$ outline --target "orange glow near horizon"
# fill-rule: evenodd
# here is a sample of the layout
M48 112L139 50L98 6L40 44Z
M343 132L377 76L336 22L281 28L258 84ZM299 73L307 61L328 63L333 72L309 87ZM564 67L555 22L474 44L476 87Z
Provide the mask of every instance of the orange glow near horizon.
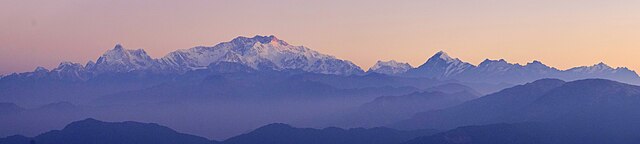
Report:
M129 49L143 48L154 58L162 57L169 52L201 45L211 45L230 40L238 36L273 35L293 45L301 45L343 59L352 61L366 70L378 60L395 60L409 63L414 66L422 64L428 57L441 50L470 63L477 64L486 59L504 59L510 62L524 64L536 60L560 69L594 64L603 62L615 67L627 67L640 71L640 1L624 0L603 1L591 0L570 0L566 1L540 0L441 1L433 0L366 1L362 0L340 1L335 0L315 1L277 0L268 2L240 0L235 1L213 0L166 1L142 0L88 1L76 0L41 1L27 0L7 0L0 3L0 74L33 70L36 66L55 67L62 61L70 61L82 63L95 59L119 42Z

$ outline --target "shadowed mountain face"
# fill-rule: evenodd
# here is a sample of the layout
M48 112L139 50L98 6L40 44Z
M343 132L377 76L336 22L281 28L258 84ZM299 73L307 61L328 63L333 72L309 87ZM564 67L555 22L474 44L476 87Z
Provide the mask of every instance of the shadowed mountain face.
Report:
M386 128L375 128L367 129L359 128L351 129L331 128L319 129L299 128L295 128L285 124L271 124L257 129L249 133L237 136L224 141L225 144L302 144L300 143L309 144L393 144L402 142L420 136L429 135L435 133L435 130L424 130L402 131Z
M529 105L548 92L558 87L562 86L565 82L557 79L545 79L526 84L505 89L499 92L484 96L478 99L466 102L460 105L445 109L420 113L408 120L398 123L396 126L403 128L422 127L430 127L444 129L454 128L460 126L482 124L486 124L503 121L505 116L519 112L519 110Z
M386 125L409 118L415 114L421 112L446 108L460 104L466 101L478 98L478 96L472 92L462 91L450 93L446 93L438 91L427 91L425 92L417 92L405 95L395 96L387 96L379 97L372 101L364 104L358 108L355 112L346 114L341 120L345 123L341 125L363 127ZM443 89L445 92L447 89ZM437 89L429 89L433 90Z
M435 144L510 144L514 143L529 144L543 143L548 144L599 144L603 143L616 144L631 144L640 143L640 110L640 87L601 79L590 79L564 83L557 80L543 80L521 86L516 87L466 103L456 107L439 111L426 112L415 117L410 121L421 121L426 127L442 124L447 126L487 124L479 126L466 126L430 136L424 136L405 143L408 144L420 144L424 143ZM545 85L549 88L554 87L543 94L531 93L533 87L540 87ZM529 97L536 97L520 101L514 101L514 95L509 95L509 91ZM504 106L504 103L497 103L496 99L508 100L518 104ZM482 101L496 103L498 107L492 108L488 105L480 106ZM488 124L506 122L511 124ZM489 115L481 118L474 118L484 115ZM455 120L468 118L466 121Z
M8 137L0 140L0 143L5 144L27 144L33 142L40 144L86 144L90 143L95 144L175 144L179 143L188 144L209 144L216 143L205 138L179 133L166 127L155 124L132 122L118 122L114 123L110 122L104 122L92 119L87 119L80 121L74 122L68 125L63 130L56 130L44 133L33 138L17 136Z
M404 128L452 128L460 126L488 124L506 122L575 122L598 122L597 119L611 124L615 121L623 122L628 124L637 123L632 120L640 120L640 116L631 114L640 114L632 109L640 108L640 87L601 79L592 79L567 82L551 79L546 79L507 89L475 100L469 101L457 106L441 110L431 111L417 114L411 119L398 123L396 126Z

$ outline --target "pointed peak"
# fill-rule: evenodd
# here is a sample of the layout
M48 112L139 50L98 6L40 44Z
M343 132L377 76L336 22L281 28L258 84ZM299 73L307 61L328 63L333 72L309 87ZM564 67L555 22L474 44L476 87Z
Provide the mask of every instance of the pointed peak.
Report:
M607 66L608 68L608 65L603 62L601 62L599 63L593 66Z
M453 58L449 56L446 52L442 51L440 51L438 52L432 56L429 60L441 59L448 62L455 61L459 60L457 58Z
M592 66L593 67L601 69L614 69L612 67L608 65L603 62L601 62Z
M49 70L41 66L40 66L36 67L37 68L33 71L38 72L48 72Z
M114 46L113 50L123 50L124 49L122 45L119 43L118 43Z
M84 67L89 69L93 67L93 65L94 67L96 63L92 60L89 60L85 65Z
M587 73L604 72L614 70L613 68L602 62L598 63L591 66L585 66L575 67L568 70L566 71L583 72Z
M442 58L443 57L450 57L447 53L441 50L442 51L438 51L434 56L437 56Z
M125 52L130 53L145 53L146 55L146 51L142 48L134 49L129 49L125 48L122 44L118 43L111 49L106 51L106 53L111 53L109 52L114 53L112 52L121 53Z

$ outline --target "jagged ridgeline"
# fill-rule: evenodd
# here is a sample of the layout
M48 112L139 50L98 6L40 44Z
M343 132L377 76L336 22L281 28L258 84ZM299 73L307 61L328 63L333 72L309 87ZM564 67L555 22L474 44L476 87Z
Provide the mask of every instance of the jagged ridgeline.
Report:
M423 77L441 79L454 79L467 82L494 83L498 83L521 84L545 78L555 78L569 81L590 78L600 78L609 79L632 84L640 84L640 78L636 72L624 67L613 68L603 63L599 63L591 66L583 66L562 70L548 66L539 61L535 60L525 65L510 63L503 59L497 60L492 60L486 59L477 66L453 57L442 51L440 51L430 58L423 64L416 68L413 68L406 63L397 62L392 60L387 62L379 61L368 72L382 73L384 74L409 77Z
M63 62L56 68L50 71L44 68L39 67L32 73L36 75L40 73L47 75L55 76L61 79L70 79L85 80L101 74L108 73L140 72L155 73L174 73L178 74L200 69L206 69L211 65L222 63L235 63L256 70L297 70L314 73L344 75L360 74L364 73L359 67L349 61L338 59L333 56L323 54L305 47L290 45L284 41L278 39L274 36L256 36L251 38L245 37L238 37L228 42L224 42L210 47L202 46L174 51L161 58L155 59L150 57L143 49L129 50L118 44L112 49L107 51L94 62L90 61L84 66L77 63L69 62ZM23 76L30 76L30 73L24 73Z
M190 133L216 139L224 139L236 136L245 137L236 141L258 143L274 138L279 138L272 143L281 143L291 136L299 136L297 143L308 139L324 138L354 144L343 134L359 134L357 142L369 143L370 137L392 140L396 143L410 139L402 133L408 132L389 129L343 129L301 130L282 125L271 125L265 134L262 128L252 133L242 134L268 123L281 122L297 126L321 128L330 126L353 127L368 127L387 126L400 129L417 128L448 130L463 126L502 123L524 123L533 121L544 122L533 126L541 128L554 127L576 121L589 120L598 126L617 126L606 133L616 132L618 128L631 128L630 133L637 133L638 117L624 117L639 115L634 111L638 104L638 87L625 84L639 84L640 79L635 72L626 68L613 68L602 63L563 70L557 69L536 61L523 65L510 63L505 60L485 60L477 66L450 56L444 52L437 53L420 66L414 67L407 63L395 61L379 61L366 72L352 62L317 52L302 46L294 46L273 36L239 37L213 46L203 46L174 51L161 58L150 57L143 49L129 50L118 44L95 60L83 65L71 62L63 62L57 67L49 70L41 66L30 72L12 74L0 78L0 136L24 134L44 143L46 137L37 135L53 129L59 129L70 122L89 117L104 118L112 120L139 120L160 123ZM185 136L164 128L157 128L158 132L173 135L182 140L206 143L213 142L199 137ZM518 125L492 125L477 127L481 130L489 129L488 133L493 133L494 127L518 130L523 129L528 130L528 124ZM458 134L455 130L414 142L431 142L449 138L447 133ZM612 115L604 118L622 118L613 123L598 123L609 119L596 119L603 115ZM272 135L272 130L292 133L288 135ZM64 137L65 129L49 134ZM142 135L157 144L153 135ZM477 129L461 128L463 138L466 131ZM25 140L23 136L4 139ZM88 120L91 124L103 125L104 123ZM577 125L569 128L580 128L584 125ZM486 135L468 135L481 138Z
M323 54L303 46L294 46L273 36L238 37L228 42L223 42L213 46L200 46L188 49L183 49L172 52L161 58L152 58L142 49L132 50L126 49L119 44L106 52L94 62L90 61L84 66L78 63L68 62L63 62L56 68L50 71L42 67L38 67L35 71L18 74L12 74L4 77L9 79L19 77L41 78L84 81L106 74L135 72L140 73L167 74L181 74L191 71L202 69L229 69L230 63L233 68L242 67L246 70L267 71L298 71L323 74L346 75L361 75L365 73L361 68L350 61L339 59L331 55ZM590 66L584 66L561 70L548 66L539 61L534 61L523 65L511 63L504 60L485 60L477 66L450 56L444 52L440 51L430 58L423 64L415 68L407 63L392 61L379 61L366 72L371 73L378 73L396 76L411 77L421 77L441 79L452 79L469 82L521 84L543 78L556 78L564 80L575 80L589 78L604 78L634 84L640 84L640 78L635 72L624 67L613 68L603 63Z

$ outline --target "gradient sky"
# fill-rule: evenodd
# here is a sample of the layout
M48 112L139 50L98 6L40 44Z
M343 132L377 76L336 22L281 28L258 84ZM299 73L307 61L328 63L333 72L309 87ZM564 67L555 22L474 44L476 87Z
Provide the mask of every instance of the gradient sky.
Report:
M475 64L485 59L505 59L510 62L525 63L536 60L561 69L604 62L612 66L624 66L640 71L640 1L634 0L560 0L433 0L389 0L385 1L369 0L322 0L318 1L286 0L253 1L237 0L177 0L173 1L153 0L1 0L0 5L0 74L33 70L36 66L55 67L62 61L84 62L94 60L117 43L122 43L127 49L144 48L152 57L159 58L172 51L200 45L213 45L240 36L275 35L293 45L303 45L315 50L355 62L366 70L378 60L395 60L408 62L417 67L437 51L443 50L454 56Z

